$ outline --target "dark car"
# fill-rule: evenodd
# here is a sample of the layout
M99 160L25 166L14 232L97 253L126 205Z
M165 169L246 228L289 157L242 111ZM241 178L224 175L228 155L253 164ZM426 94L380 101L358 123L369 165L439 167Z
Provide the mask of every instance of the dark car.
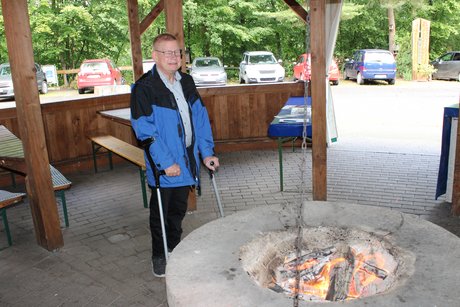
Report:
M77 85L79 94L83 94L87 90L94 90L94 86L111 85L120 85L125 83L120 70L111 60L107 59L93 59L91 60L85 60L81 65L80 70L77 77Z
M14 98L13 80L12 82L11 68L9 63L5 63L0 65L0 98ZM36 76L37 86L40 93L45 94L48 92L48 85L47 81L46 76L39 64L35 63L36 72Z
M347 59L344 68L344 79L356 79L357 83L361 85L370 80L382 80L386 81L391 85L395 84L396 76L396 62L392 53L388 50L374 49L364 49L355 51L352 59Z
M453 79L460 82L460 51L453 51L444 54L440 57L432 62L431 64L437 71L432 74L432 79L445 79L449 80Z

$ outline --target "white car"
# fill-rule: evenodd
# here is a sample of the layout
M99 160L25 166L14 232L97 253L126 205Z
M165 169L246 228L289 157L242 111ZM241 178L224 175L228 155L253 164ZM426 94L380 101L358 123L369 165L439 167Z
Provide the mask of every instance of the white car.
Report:
M152 59L145 59L142 64L143 68L143 72L145 73L151 70L155 64L155 61Z
M282 82L285 77L285 70L280 64L281 60L277 61L272 52L264 51L252 51L250 52L245 52L243 56L243 60L240 64L239 69L239 75L240 83L255 83L278 82Z

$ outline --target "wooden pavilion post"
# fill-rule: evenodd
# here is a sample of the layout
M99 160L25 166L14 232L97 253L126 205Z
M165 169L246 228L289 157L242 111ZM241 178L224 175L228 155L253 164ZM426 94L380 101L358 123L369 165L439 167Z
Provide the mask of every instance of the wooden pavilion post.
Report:
M327 200L327 135L326 112L326 61L325 57L326 51L326 28L325 21L326 1L320 0L310 0L310 10L309 14L311 23L310 40L312 73L311 80L312 108L312 172L313 200Z
M2 8L9 59L11 66L13 83L15 91L16 108L20 134L23 144L26 168L26 186L34 224L36 237L38 244L51 251L64 245L56 201L52 184L42 116L38 91L37 87L32 45L28 8L26 0L2 0Z
M454 216L460 216L460 160L460 125L458 125L457 128L457 134L456 141L454 169L454 174L452 194L452 207L451 211ZM459 105L460 103L460 96L459 98ZM452 147L455 144L451 144Z
M138 80L143 74L142 57L141 43L140 30L139 18L138 13L138 0L127 0L128 17L130 36L130 40L132 59L134 81Z
M164 2L164 8L166 16L166 28L167 32L172 34L176 36L178 40L180 48L184 51L184 55L182 58L182 71L186 72L185 44L184 43L183 21L183 17L182 0L168 0Z

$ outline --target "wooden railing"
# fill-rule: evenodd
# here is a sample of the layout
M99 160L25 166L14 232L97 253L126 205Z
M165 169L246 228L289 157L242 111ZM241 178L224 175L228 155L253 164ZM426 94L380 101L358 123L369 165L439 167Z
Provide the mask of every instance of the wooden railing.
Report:
M277 146L267 136L267 130L270 123L290 96L303 96L303 83L285 83L258 85L242 85L218 87L199 88L200 93L207 108L218 152L233 150L256 149ZM71 100L41 105L49 157L51 163L63 165L71 165L75 168L81 168L85 160L86 167L90 167L91 145L86 136L99 133L113 135L132 144L136 144L135 138L130 127L102 118L96 111L129 107L130 94L120 94L122 95L105 96ZM4 125L20 138L15 108L0 109L0 124Z

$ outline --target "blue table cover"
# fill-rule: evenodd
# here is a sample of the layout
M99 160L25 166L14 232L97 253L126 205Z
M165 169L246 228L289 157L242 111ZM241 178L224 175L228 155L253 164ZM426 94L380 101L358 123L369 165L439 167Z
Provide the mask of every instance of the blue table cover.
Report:
M452 122L452 118L454 117L458 118L459 114L459 110L458 106L446 107L444 109L443 127L442 134L442 138L441 153L437 184L436 193L435 197L436 199L440 196L446 193L447 186L448 168L449 155L450 145L450 139Z
M285 109L281 109L281 110L271 123L268 129L268 137L303 137L303 123L296 122L288 123L285 122L281 123L279 121L279 117L285 115L288 111ZM300 107L305 107L305 100L303 96L297 96L295 97L290 97L285 104L283 108L289 105L297 105ZM312 128L311 123L307 123L307 137L312 137ZM308 96L307 105L311 107L311 97Z

